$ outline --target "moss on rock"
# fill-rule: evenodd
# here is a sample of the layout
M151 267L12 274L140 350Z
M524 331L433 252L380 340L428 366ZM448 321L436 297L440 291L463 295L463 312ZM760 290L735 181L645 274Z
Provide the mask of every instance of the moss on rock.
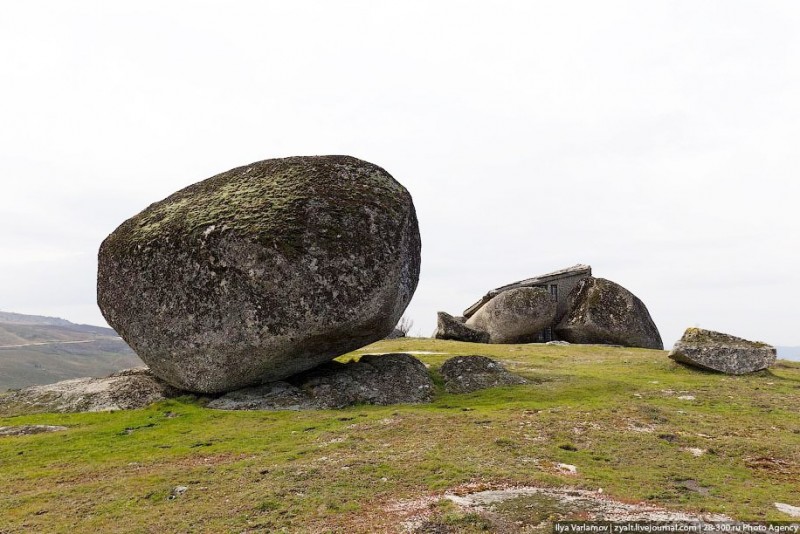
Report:
M302 252L307 245L302 238L308 225L324 224L314 245L339 246L343 232L352 232L347 224L350 218L368 218L365 207L394 216L402 216L402 205L411 200L408 192L380 167L349 156L316 156L266 160L235 168L187 187L152 205L122 224L103 245L117 253L134 253L144 247L158 247L167 242L193 242L214 232L225 233L258 241L261 245L274 247L289 255ZM322 203L326 204L331 216L320 220L310 220L309 214Z

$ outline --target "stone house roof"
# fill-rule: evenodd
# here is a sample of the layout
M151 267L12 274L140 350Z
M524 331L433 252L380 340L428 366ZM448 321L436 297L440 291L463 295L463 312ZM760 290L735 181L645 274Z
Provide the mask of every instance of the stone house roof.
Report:
M578 264L573 266L535 277L526 279L499 287L490 291L479 300L467 308L463 313L464 317L469 318L487 302L497 295L505 291L522 287L536 287L545 285L556 280L578 276L591 276L591 266L583 264Z

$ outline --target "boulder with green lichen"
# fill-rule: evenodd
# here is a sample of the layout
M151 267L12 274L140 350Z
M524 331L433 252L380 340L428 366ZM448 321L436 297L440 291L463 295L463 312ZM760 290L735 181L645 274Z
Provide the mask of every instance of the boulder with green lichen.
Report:
M127 220L104 240L99 252L98 303L106 319L149 366L154 374L180 389L205 393L216 393L285 378L385 337L399 321L417 286L420 264L420 236L411 194L380 167L348 156L314 156L267 160L236 168L185 188Z
M488 334L490 343L516 343L525 342L551 325L556 316L557 304L548 291L542 288L526 287L520 287L505 291L495 296L471 316L466 322L466 326Z
M555 332L557 338L572 343L597 344L608 344L662 350L663 344L660 334L644 303L629 291L618 284L602 278L586 277L581 280L568 296L568 313L556 327Z
M678 362L703 369L736 375L751 373L769 368L776 361L776 349L766 343L751 341L723 333L697 328L688 328L682 337L674 346L668 357Z

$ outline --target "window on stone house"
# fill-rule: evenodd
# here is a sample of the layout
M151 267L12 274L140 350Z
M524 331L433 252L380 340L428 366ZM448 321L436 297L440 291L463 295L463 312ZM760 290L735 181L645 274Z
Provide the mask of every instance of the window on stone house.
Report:
M549 287L551 296L553 300L558 301L558 285L556 284L551 284Z

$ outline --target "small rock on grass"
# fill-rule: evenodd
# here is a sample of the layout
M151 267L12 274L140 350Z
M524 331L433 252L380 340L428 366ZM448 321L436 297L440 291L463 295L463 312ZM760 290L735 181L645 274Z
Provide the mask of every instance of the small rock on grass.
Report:
M695 457L699 457L704 455L707 451L708 450L700 448L692 447L687 447L682 449L683 450L690 453L691 454Z
M791 517L800 518L800 507L794 506L788 504L775 502L774 504L777 509L781 512L785 513Z
M506 370L500 362L484 356L472 355L474 356L459 356L449 359L442 365L440 372L444 380L445 390L449 393L467 393L488 388L502 386L523 384L528 383L525 379Z
M561 473L566 474L570 474L572 475L577 474L578 470L577 466L569 464L559 463L555 466Z

